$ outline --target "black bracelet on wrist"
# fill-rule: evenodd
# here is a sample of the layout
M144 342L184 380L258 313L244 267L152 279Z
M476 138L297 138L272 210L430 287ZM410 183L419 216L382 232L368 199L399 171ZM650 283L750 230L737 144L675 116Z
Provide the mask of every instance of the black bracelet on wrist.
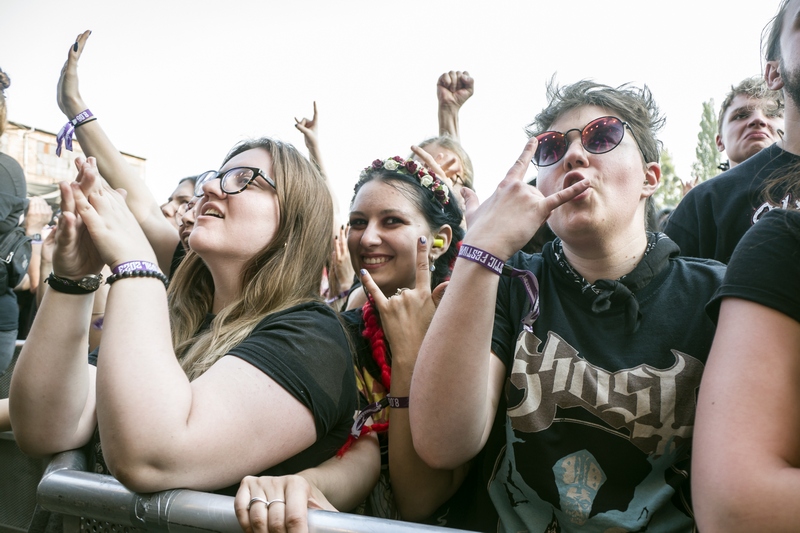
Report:
M92 117L87 120L80 122L74 126L76 129L86 124L97 120L97 118L96 117Z
M122 279L137 277L148 277L158 279L163 282L164 286L168 288L168 278L161 272L149 270L130 270L117 274L113 274L107 278L106 282L110 285L119 280Z

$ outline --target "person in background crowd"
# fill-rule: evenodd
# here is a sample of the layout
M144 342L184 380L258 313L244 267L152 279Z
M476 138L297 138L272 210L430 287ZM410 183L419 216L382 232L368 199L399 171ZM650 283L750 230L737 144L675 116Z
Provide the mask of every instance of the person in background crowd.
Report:
M771 195L779 201L764 199L764 181L784 174L787 169L793 169L800 160L800 64L800 49L793 45L798 31L792 23L800 10L800 3L794 0L781 0L778 14L770 24L764 40L766 64L764 77L768 88L773 91L781 91L784 97L785 132L779 140L722 174L695 187L684 197L670 217L665 231L679 246L683 255L693 257L711 258L727 263L740 239L765 213L774 208L800 209L800 199L787 194Z
M784 128L784 104L782 91L769 90L763 77L752 77L741 81L738 85L732 86L721 106L718 121L718 131L716 142L719 151L727 153L728 161L727 170L734 167L779 140Z
M26 197L27 189L26 182L23 171L19 163L5 153L0 152L0 236L7 234L15 230L20 225L20 221L28 202ZM19 321L19 311L14 289L17 284L13 279L12 287L7 281L0 289L0 374L11 364L15 348ZM7 110L5 92L10 85L10 77L0 69L0 136L4 132L6 125ZM30 249L25 252L30 259ZM2 263L0 267L7 268Z
M724 266L713 261L679 258L677 246L663 234L646 232L646 213L661 176L656 132L663 123L648 88L614 87L583 81L564 87L548 87L548 106L535 118L529 143L493 195L479 207L474 194L466 188L468 228L448 287L423 341L411 385L409 412L415 449L432 468L453 469L472 459L484 447L493 426L504 435L504 442L487 456L494 469L486 483L500 518L498 531L693 531L693 517L688 496L689 462L696 392L714 332L713 322L687 310L703 308L722 279ZM558 238L545 244L541 254L515 254L546 220ZM523 181L531 159L539 168L536 189Z
M177 229L177 223L175 217L180 208L191 200L194 195L196 176L192 176L181 179L175 189L170 195L166 203L161 205L160 209L165 218Z

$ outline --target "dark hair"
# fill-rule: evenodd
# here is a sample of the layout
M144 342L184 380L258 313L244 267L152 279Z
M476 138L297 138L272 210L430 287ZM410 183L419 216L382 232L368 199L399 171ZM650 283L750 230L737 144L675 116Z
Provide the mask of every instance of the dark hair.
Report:
M197 176L188 176L190 177L186 177L179 180L178 185L180 185L185 182L188 181L189 181L193 184L197 183L196 182Z
M788 6L790 0L781 0L777 14L767 24L762 32L762 49L766 60L769 61L779 60L781 57L780 40L785 16Z
M422 186L417 178L406 173L369 167L361 176L355 187L351 207L363 185L374 180L382 181L394 187L408 198L418 209L423 215L431 230L434 231L445 224L451 227L453 235L449 248L437 258L434 263L435 269L431 276L431 287L433 288L449 278L452 264L458 253L456 244L463 239L464 231L460 225L462 220L462 213L457 201L452 197L447 204L442 205L431 190Z
M538 114L526 130L530 136L547 131L560 116L574 109L585 106L595 106L608 109L628 124L646 163L658 162L662 144L657 138L657 132L664 126L665 120L661 115L649 88L645 85L641 88L634 87L629 84L624 84L615 88L588 80L583 80L560 88L552 78L547 86L548 106ZM646 200L645 225L650 229L648 221L652 219L655 213L654 199L652 195Z

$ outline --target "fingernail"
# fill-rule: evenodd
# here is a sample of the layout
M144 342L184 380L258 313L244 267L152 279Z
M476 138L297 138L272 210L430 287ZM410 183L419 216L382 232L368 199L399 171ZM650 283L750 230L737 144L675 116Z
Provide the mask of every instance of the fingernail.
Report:
M344 225L342 225L341 228L341 230L344 230Z
M360 272L361 276L363 276L367 274L367 271L365 269L361 269Z
M425 236L421 236L419 240L420 240L420 244L426 244L427 240Z
M338 235L336 235L334 236L335 240L338 240Z
M73 51L76 52L78 51L78 42L76 41L73 46Z

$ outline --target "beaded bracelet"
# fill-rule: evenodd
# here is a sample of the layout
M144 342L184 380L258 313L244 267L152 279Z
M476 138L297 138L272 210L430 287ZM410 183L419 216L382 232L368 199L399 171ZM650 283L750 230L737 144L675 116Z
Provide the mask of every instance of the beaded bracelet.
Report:
M121 279L136 277L149 277L158 279L164 283L165 287L168 287L168 278L162 273L158 271L146 270L129 270L117 274L113 274L107 278L107 284L111 285L113 283Z

